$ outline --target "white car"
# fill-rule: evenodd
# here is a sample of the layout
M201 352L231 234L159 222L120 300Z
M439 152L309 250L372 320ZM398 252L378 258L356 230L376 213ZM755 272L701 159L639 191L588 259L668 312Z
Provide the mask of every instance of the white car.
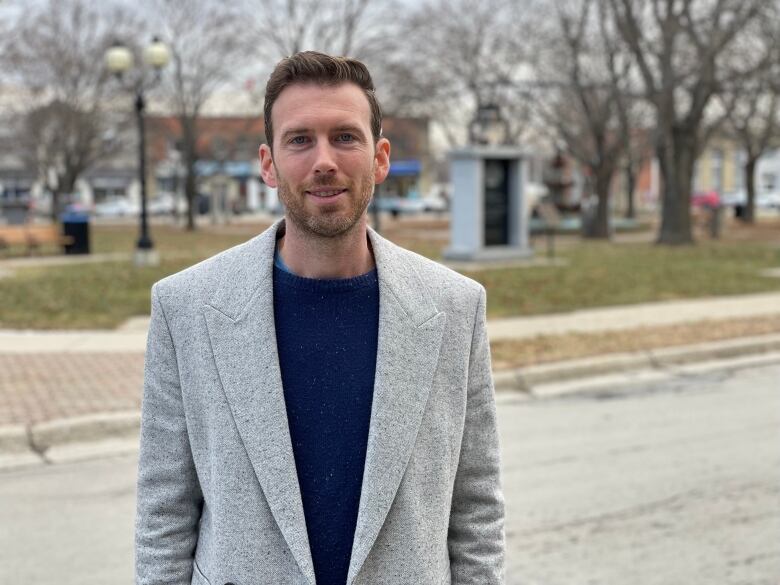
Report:
M768 209L773 208L780 209L780 192L771 192L767 193L756 193L755 198L755 204L757 208L761 208ZM746 191L742 190L723 195L721 199L722 205L730 207L745 206L747 203L747 196Z
M140 212L140 206L122 197L118 197L101 202L94 205L93 209L95 217L126 217L138 215Z
M431 212L444 212L448 210L449 204L447 200L439 196L429 196L422 199L424 206L424 210Z

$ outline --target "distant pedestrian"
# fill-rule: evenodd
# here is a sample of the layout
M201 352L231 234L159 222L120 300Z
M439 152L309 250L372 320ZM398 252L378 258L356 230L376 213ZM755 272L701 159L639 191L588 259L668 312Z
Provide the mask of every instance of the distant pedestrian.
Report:
M157 283L152 289L152 316L147 348L139 472L136 547L137 584L146 585L348 585L492 585L502 583L504 556L504 508L499 479L499 453L485 314L485 291L480 285L438 264L393 245L367 227L366 210L376 184L383 182L390 171L390 143L381 134L381 114L368 69L356 60L305 51L280 61L271 75L264 100L267 143L259 148L262 177L286 205L285 217L254 239Z

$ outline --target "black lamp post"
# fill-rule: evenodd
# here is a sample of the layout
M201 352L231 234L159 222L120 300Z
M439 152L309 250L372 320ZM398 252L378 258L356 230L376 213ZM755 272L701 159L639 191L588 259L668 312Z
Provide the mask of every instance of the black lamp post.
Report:
M124 81L128 72L134 70L133 76L127 83L135 94L135 108L139 137L139 179L141 195L140 228L140 233L136 248L135 261L136 265L155 265L159 261L148 228L146 170L145 126L144 122L145 102L145 90L155 83L159 81L161 70L170 61L170 51L156 36L152 42L144 51L144 62L147 67L134 67L134 58L131 50L117 42L106 53L106 62L109 70L120 79ZM153 68L154 74L150 80L146 74L148 68Z

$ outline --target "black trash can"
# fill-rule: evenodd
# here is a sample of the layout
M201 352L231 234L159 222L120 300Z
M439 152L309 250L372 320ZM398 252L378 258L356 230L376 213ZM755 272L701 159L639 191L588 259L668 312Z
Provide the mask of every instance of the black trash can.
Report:
M88 214L80 211L70 210L62 214L61 218L63 229L63 233L70 241L64 245L65 254L90 254L89 219Z

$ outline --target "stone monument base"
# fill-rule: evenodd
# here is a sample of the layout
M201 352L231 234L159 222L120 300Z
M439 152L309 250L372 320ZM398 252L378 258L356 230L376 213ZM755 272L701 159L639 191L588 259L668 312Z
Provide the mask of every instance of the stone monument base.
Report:
M459 261L490 262L494 261L499 262L518 259L525 259L533 257L534 253L533 248L513 246L493 246L474 250L466 250L451 248L446 249L443 254L445 260Z

